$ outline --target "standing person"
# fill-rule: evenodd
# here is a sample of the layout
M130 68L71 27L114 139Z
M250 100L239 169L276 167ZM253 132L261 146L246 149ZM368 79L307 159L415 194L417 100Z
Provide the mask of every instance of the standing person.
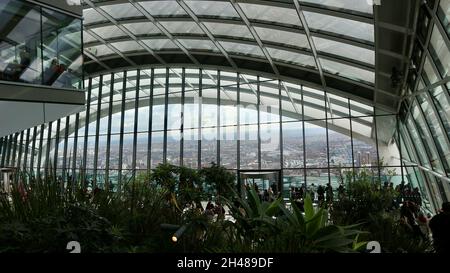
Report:
M331 183L328 183L325 190L326 192L326 202L329 204L333 202L333 189L331 185Z
M423 233L423 238L428 240L430 232L429 225L429 221L428 219L423 212L419 212L417 219L417 222L422 233Z
M325 199L325 191L323 187L321 186L323 185L319 185L318 189L317 190L318 200L319 206L321 206Z
M344 183L341 183L338 188L338 196L339 200L342 200L343 199L345 194L345 190L343 184Z
M450 202L446 202L442 204L442 209L440 213L436 215L430 220L429 224L432 234L433 238L433 242L436 252L441 253L450 253Z

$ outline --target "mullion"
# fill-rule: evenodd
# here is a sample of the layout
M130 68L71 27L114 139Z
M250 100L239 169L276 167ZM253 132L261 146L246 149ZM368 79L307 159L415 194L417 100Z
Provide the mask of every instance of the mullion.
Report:
M82 169L81 173L85 175L82 175L82 179L83 187L86 188L89 181L86 181L87 177L86 168L87 164L87 160L88 138L89 133L90 113L91 98L92 92L92 79L93 78L89 77L88 83L87 102L85 120L85 126L84 145L83 156Z
M169 68L166 68L165 88L164 107L164 122L163 141L163 163L166 164L167 162L167 140L168 114L168 107L169 87Z
M66 177L67 169L71 169L67 167L67 158L68 140L69 131L70 121L70 116L67 116L65 119L64 141L63 155L62 170L62 175L63 181L67 181L65 180L69 177ZM63 191L64 186L63 182L62 185L61 191L62 189Z
M303 168L305 189L306 191L307 187L307 181L306 176L307 178L306 159L306 148L305 129L304 110L304 98L303 85L300 86L301 90L301 95L302 105L301 103L302 111L302 121L301 119L302 126L302 130L303 140L302 138L303 146Z
M140 74L141 72L138 68L137 72L135 101L134 123L133 140L133 144L132 165L132 173L133 181L135 181L136 168L136 164L137 142L137 138L139 111L139 99L140 79Z
M399 117L400 116L396 115L396 132L398 140L398 147L400 159L401 178L403 182L404 180L404 176L403 163L403 159L401 139L399 124ZM377 144L377 148L378 150L378 146Z
M111 140L112 114L113 102L114 84L115 80L114 75L114 73L111 73L110 90L109 96L110 96L109 100L108 115L108 122L106 152L105 173L105 175L106 189L111 190L109 187L111 186L109 182L109 176L110 156Z
M101 101L103 94L103 75L100 75L99 80L98 94L97 103L96 124L95 144L94 153L94 163L93 170L94 168L93 175L93 187L96 187L97 185L98 159L99 140L100 128L100 123L101 111L102 101ZM104 181L105 183L108 181Z
M23 163L23 169L26 170L27 166L28 153L29 147L29 141L30 133L31 129L29 128L28 127L26 134L25 147Z
M221 144L220 138L221 134L220 117L221 119L220 110L221 96L220 92L221 88L221 72L219 69L217 72L217 109L217 126L217 130L216 134L217 138L216 143L216 153L217 165L220 166L221 162L220 146Z
M18 141L19 133L15 133L14 136L13 143L14 143L12 156L10 164L10 166L14 167L15 166L16 156Z
M151 159L152 153L152 135L153 115L153 100L154 80L154 68L152 68L151 71L150 85L149 106L149 118L148 122L149 122L148 134L148 138L147 147L148 145L147 154L147 172L150 173L152 161Z
M53 169L53 175L56 179L57 173L57 166L59 149L59 145L60 137L59 133L60 131L60 127L61 119L58 119L57 122L56 126L55 141L55 146L53 158L53 165L52 163Z
M279 179L279 183L278 187L282 187L278 189L282 191L279 192L282 193L283 191L283 164L283 158L284 154L283 151L284 147L283 142L283 135L282 108L282 102L281 98L282 92L282 83L280 79L279 82L278 87L279 97L278 101L279 121L279 142L278 140L280 147L280 169L281 171Z
M328 179L328 183L331 184L330 162L329 143L329 135L328 116L328 110L329 108L331 113L331 104L328 103L328 95L326 91L324 91L324 102L325 122L326 136L327 162ZM328 104L328 108L327 110L327 106Z
M203 95L202 97L203 81L203 70L199 68L199 88L198 92L199 96L198 107L199 111L198 122L198 144L197 148L198 156L197 158L198 162L198 168L199 170L202 166L202 108L203 102L202 104Z
M124 131L125 109L126 93L126 89L127 71L123 71L122 85L122 89L121 108L121 117L120 128L119 149L118 153L119 151L118 167L119 171L118 176L118 184L119 192L122 187L122 173L123 153Z
M71 169L72 175L71 180L72 186L72 190L76 189L75 188L76 176L76 166L77 152L78 138L79 118L79 114L78 112L75 116L75 124L74 133L73 150L72 167L72 171Z
M46 153L44 163L44 172L46 178L48 175L48 164L50 155L51 143L51 135L53 122L49 122L47 129L47 138Z
M181 102L181 111L180 115L181 119L180 134L180 166L184 166L184 131L185 103L185 69L183 66L182 71L182 84L181 89L182 87L181 93L182 91Z
M257 150L258 169L261 170L261 126L261 122L260 106L261 102L260 97L260 89L259 76L257 76L257 138L258 152Z
M3 164L1 164L3 155L3 137L0 137L0 166L3 166Z
M38 154L38 159L37 170L38 178L41 179L41 171L42 151L43 143L44 133L45 125L43 124L41 124L40 129L39 145Z
M279 142L278 140L280 147L280 172L279 172L277 188L278 193L274 193L276 194L280 193L279 194L278 196L283 196L284 188L284 152L283 131L283 124L282 105L282 101L281 97L282 91L282 83L280 79L279 81L279 96L278 101L279 107L278 105L279 111ZM258 94L259 96L259 91Z
M6 159L6 163L5 161L6 166L9 166L10 164L11 149L12 141L13 136L11 135L10 134L7 138Z
M352 118L351 109L352 105L351 104L350 99L348 99L349 116L350 128L351 146L351 150L352 168L352 172L353 180L355 180L355 167L354 150L354 146L353 131Z
M237 92L236 90L237 98L236 106L237 114L237 131L236 135L237 145L237 153L236 166L239 174L239 170L241 169L240 158L240 132L241 128L240 123L240 73L237 73L236 76L236 84ZM238 178L240 182L240 175Z

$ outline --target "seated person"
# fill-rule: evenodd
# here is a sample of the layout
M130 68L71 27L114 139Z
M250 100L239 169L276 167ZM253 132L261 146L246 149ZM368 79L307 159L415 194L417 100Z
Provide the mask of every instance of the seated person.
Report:
M56 58L52 60L50 66L46 68L43 74L43 81L45 85L47 85L51 86L56 79L57 79L60 74L60 67L58 62Z

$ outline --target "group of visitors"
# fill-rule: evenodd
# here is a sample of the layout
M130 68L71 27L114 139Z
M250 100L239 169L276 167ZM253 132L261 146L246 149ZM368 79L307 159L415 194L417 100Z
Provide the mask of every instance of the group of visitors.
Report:
M279 197L280 193L277 189L277 187L275 183L273 183L267 188L261 191L256 183L251 184L253 185L247 184L245 184L245 187L247 191L250 190L251 187L255 190L259 197L260 201L271 202L275 200Z
M292 200L299 200L303 199L306 195L307 194L309 194L313 200L314 202L316 199L320 206L321 205L325 203L329 204L333 202L334 198L334 192L331 183L327 183L326 186L319 185L316 190L316 188L313 182L310 187L306 188L306 187L304 183L301 187L291 187L290 195Z

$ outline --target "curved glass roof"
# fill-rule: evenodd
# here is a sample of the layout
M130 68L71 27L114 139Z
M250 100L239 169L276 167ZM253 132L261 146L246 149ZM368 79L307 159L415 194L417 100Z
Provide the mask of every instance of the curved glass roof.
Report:
M373 6L366 0L290 0L266 1L212 0L208 1L196 0L148 1L132 0L84 0L84 41L86 54L90 59L85 63L115 69L113 59L122 59L124 66L135 66L140 64L139 56L152 56L145 61L153 64L186 63L186 59L194 65L203 65L211 60L211 56L217 56L215 65L232 67L236 69L257 70L275 75L288 74L292 77L311 82L325 90L335 89L353 94L370 100L373 96L375 81L375 56ZM253 61L267 66L246 67ZM177 59L179 55L184 55L184 59ZM337 85L336 80L345 82ZM287 73L290 68L297 69Z

